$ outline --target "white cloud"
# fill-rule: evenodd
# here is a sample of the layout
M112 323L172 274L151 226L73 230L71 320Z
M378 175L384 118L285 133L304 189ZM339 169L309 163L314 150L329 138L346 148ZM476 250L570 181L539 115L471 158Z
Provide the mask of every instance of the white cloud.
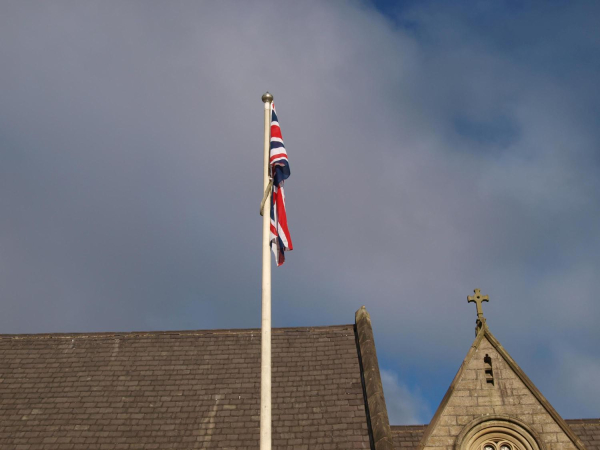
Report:
M396 373L390 370L381 369L381 376L384 392L390 425L399 425L420 424L427 423L430 417L429 409L425 400L417 389L411 391L407 385L401 381Z
M464 298L477 286L492 297L484 309L492 330L520 362L536 344L550 354L558 336L575 349L579 338L564 331L576 327L590 341L599 341L600 304L589 299L598 291L600 198L597 68L593 63L599 34L587 6L537 12L534 6L514 16L485 1L475 11L419 1L407 17L414 27L397 26L364 2L196 2L111 4L103 2L64 7L58 2L41 6L18 2L5 4L0 19L0 181L0 285L4 307L0 327L3 332L70 331L177 327L202 328L254 327L260 324L260 233L262 94L267 89L274 93L293 172L286 189L294 251L273 277L274 323L277 327L351 322L354 310L364 303L372 315L380 356L409 365L413 373L450 373L422 381L422 394L434 405L432 382L446 387L472 340L474 311ZM415 395L388 372L388 390L410 401ZM532 379L560 369L532 365ZM594 362L598 348L581 356Z

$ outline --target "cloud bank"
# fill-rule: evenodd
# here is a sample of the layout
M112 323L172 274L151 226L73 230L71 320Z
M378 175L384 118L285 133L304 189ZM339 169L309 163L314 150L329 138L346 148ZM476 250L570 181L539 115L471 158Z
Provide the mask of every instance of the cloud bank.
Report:
M2 295L1 333L70 331L258 327L260 323L260 218L257 213L262 193L262 92L274 93L293 174L285 186L294 248L285 265L274 273L274 326L348 323L362 303L370 310L389 394L403 399L390 415L399 420L428 420L424 411L434 411L471 343L475 314L465 298L476 286L493 299L483 307L492 331L564 417L600 416L600 393L580 387L597 373L600 305L597 301L600 245L599 116L600 35L593 20L600 12L595 2L510 5L482 1L468 7L425 1L397 10L363 2L176 2L168 4L140 2L42 3L4 2L0 16L0 201L0 288ZM419 386L424 398L414 397L405 386ZM577 367L566 376L563 367L574 357ZM593 402L580 402L582 388Z

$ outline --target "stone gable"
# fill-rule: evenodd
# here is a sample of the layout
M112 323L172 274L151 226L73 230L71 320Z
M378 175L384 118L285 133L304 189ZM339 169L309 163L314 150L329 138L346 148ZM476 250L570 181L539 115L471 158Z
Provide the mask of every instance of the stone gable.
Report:
M487 417L513 421L520 424L529 431L540 445L540 449L555 450L573 450L584 448L565 423L522 372L506 352L484 326L477 338L421 441L420 448L431 450L449 450L456 449L462 435L479 419Z

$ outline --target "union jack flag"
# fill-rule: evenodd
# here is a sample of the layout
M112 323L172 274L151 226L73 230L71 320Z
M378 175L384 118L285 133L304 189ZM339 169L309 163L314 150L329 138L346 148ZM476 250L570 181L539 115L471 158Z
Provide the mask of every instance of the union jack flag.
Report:
M281 131L274 104L271 105L270 161L271 175L273 178L273 185L270 215L271 222L270 229L270 240L271 248L275 256L277 266L281 266L285 260L285 252L293 249L292 243L288 227L285 205L285 198L283 185L285 180L290 176L290 169L287 154L282 137Z

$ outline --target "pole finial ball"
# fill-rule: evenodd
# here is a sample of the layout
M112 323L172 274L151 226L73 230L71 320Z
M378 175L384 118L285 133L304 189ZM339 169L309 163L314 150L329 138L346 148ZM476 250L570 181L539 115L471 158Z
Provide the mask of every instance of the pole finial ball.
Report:
M262 95L262 101L265 103L271 103L273 100L273 96L267 91L266 93Z

